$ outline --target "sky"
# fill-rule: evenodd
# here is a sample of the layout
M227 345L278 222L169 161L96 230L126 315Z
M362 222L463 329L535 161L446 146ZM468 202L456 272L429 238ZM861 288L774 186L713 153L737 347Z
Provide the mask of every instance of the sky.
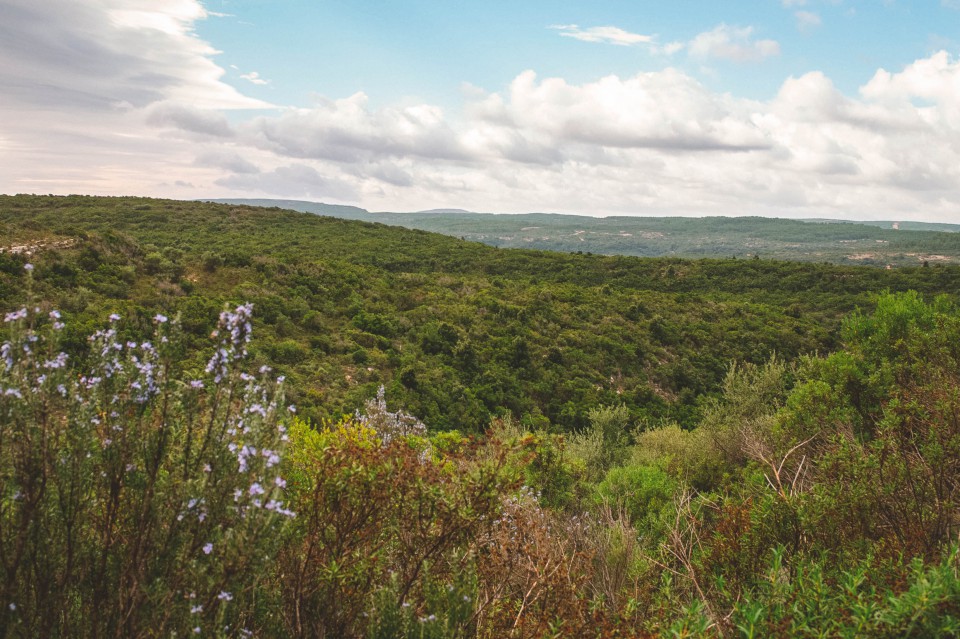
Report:
M0 192L145 196L179 198L288 198L357 205L377 212L453 208L499 213L554 212L593 215L739 215L960 222L960 0L753 0L749 1L523 0L0 0Z

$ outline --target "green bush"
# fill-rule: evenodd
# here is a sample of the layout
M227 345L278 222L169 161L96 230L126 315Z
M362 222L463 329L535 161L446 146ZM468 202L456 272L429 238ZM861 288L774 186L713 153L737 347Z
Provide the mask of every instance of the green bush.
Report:
M664 471L654 466L631 465L610 469L604 478L597 486L594 499L598 504L606 504L615 509L623 509L629 517L631 523L640 533L656 537L662 532L665 520L671 509L677 486L676 482Z
M569 439L569 451L571 456L584 466L587 478L593 481L599 481L610 468L624 461L628 453L630 422L629 410L623 404L615 406L604 406L590 410L588 416L590 425L585 431L571 435Z
M297 340L287 339L268 346L267 353L271 360L279 364L295 364L303 360L307 355L307 351Z

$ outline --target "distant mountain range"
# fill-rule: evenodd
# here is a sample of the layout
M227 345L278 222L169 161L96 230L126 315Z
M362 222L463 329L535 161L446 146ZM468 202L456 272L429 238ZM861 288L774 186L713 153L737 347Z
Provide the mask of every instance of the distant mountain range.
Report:
M828 219L802 220L753 217L596 217L542 213L512 214L477 213L458 209L438 209L415 212L371 212L358 207L294 200L264 199L214 199L209 201L229 204L280 208L340 218L392 225L450 235L499 247L652 257L672 256L690 258L718 257L761 258L886 266L950 263L960 263L960 225L916 222L875 221L855 223Z

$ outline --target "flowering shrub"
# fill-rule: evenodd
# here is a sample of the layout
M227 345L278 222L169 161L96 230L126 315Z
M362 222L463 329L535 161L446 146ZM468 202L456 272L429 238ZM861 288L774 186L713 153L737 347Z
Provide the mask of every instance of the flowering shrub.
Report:
M97 636L242 635L256 630L254 615L265 574L261 564L274 552L278 528L294 515L283 502L285 481L278 471L286 436L282 411L282 380L271 379L268 368L253 377L240 369L250 337L250 304L222 313L216 333L217 347L203 374L193 379L178 370L180 334L177 323L158 313L152 337L138 342L119 339L120 316L111 315L108 326L90 336L91 363L82 370L56 346L63 325L59 312L33 304L4 315L8 337L0 347L0 566L0 636Z

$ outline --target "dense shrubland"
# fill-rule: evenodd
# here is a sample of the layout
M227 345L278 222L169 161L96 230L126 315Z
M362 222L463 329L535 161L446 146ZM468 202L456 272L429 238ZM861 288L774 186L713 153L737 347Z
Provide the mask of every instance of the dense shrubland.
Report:
M908 266L937 261L957 264L960 258L960 225L908 222L830 222L751 217L637 217L633 216L589 217L577 215L536 213L501 215L461 211L405 213L388 212L372 213L359 208L291 200L228 199L215 201L231 204L283 208L342 218L387 224L459 237L500 247L647 257L721 258L738 256L745 259L758 254L768 259L882 266Z
M917 290L927 297L960 292L960 267L935 266L888 270L754 260L640 259L507 250L416 231L270 209L134 198L0 196L0 308L24 306L24 254L10 254L9 247L24 246L33 251L37 294L64 313L63 349L77 360L87 357L85 337L101 326L111 312L124 316L128 334L143 334L157 313L180 317L190 366L203 366L201 353L225 303L254 303L258 339L250 346L254 369L267 364L286 377L286 396L315 424L356 410L383 385L391 401L432 427L480 434L494 417L514 416L526 429L565 433L581 431L590 423L589 412L601 406L625 406L631 424L676 423L688 430L701 420L709 398L717 398L730 361L761 366L775 353L790 362L803 354L836 350L841 319L858 307L869 311L879 292Z
M20 259L23 304L6 313L0 361L0 632L3 636L526 637L904 637L955 636L960 628L960 310L946 297L926 300L917 292L881 295L871 313L854 312L843 321L834 352L729 365L716 393L700 398L694 425L655 420L617 401L583 406L585 427L562 436L546 417L498 415L480 432L430 429L409 411L388 408L389 391L330 421L302 417L285 406L283 376L262 364L247 305L222 310L202 341L188 329L188 314L145 313L137 306L79 327L47 298L43 278L56 276L54 265L25 269Z

